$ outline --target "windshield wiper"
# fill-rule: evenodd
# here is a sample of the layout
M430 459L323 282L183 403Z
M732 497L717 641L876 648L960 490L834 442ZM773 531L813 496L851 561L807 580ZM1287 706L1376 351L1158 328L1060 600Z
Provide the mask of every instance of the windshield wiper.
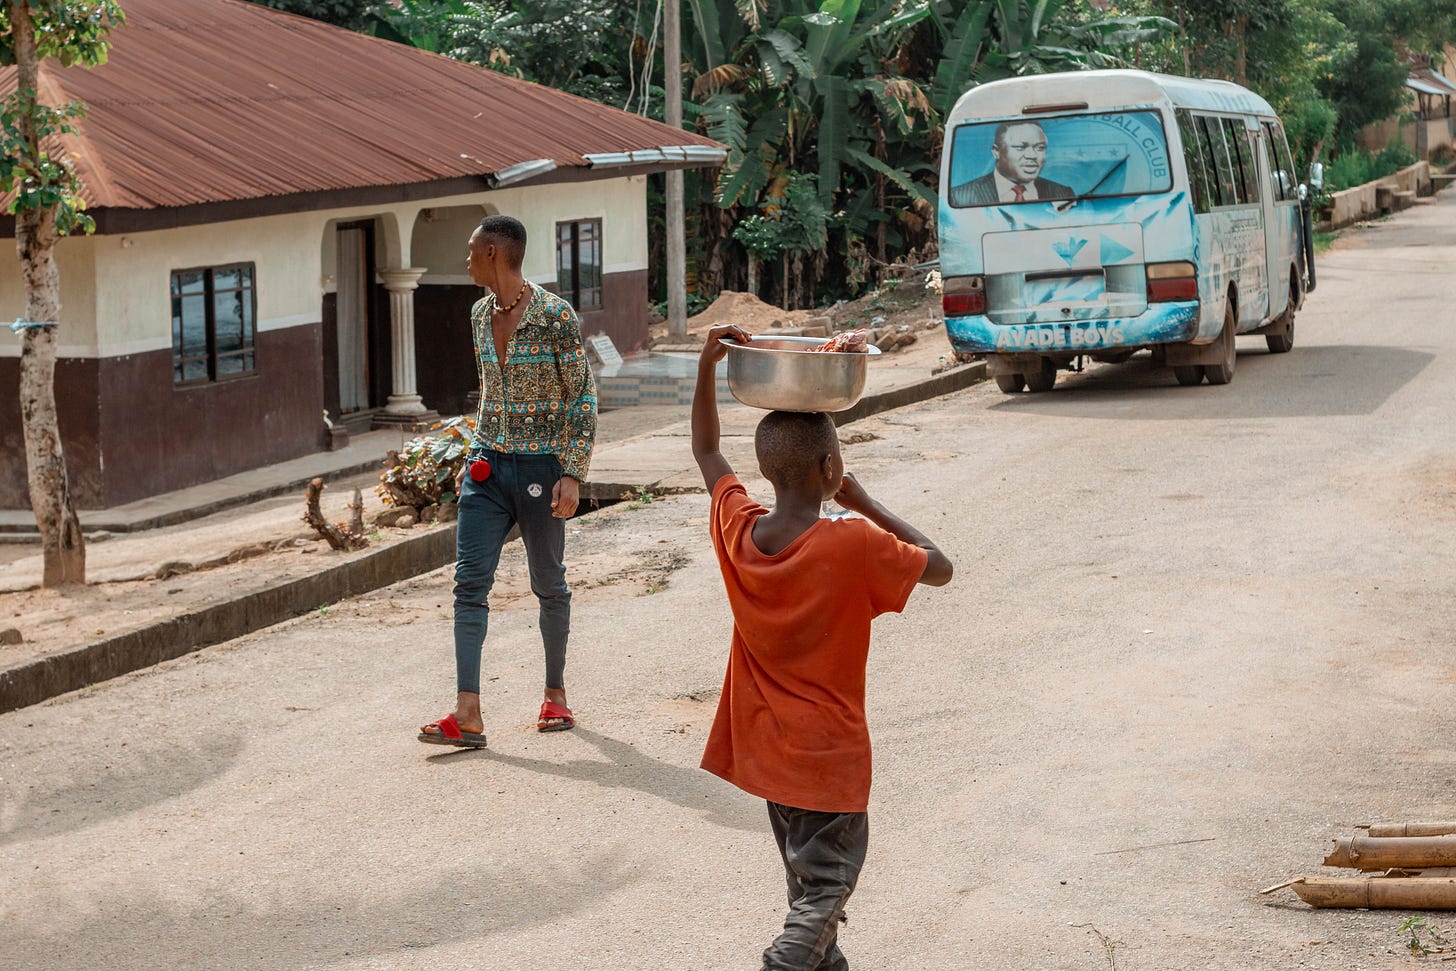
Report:
M1108 169L1106 173L1087 191L1056 205L1056 212L1065 212L1081 201L1091 197L1116 172L1125 165L1130 156L1124 155Z

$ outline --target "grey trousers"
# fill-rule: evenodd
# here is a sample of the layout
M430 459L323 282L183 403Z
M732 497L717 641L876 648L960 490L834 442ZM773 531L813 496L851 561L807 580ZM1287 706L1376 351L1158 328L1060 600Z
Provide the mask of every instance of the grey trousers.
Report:
M844 919L844 906L856 885L867 851L868 829L867 813L830 813L805 810L768 802L770 823L784 862L788 890L789 910L782 932L764 953L762 971L846 971L850 967L836 944L839 925Z

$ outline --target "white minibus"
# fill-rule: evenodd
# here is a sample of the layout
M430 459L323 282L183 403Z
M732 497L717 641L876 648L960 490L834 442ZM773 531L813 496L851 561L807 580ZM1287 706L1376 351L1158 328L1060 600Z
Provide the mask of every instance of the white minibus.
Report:
M956 350L984 356L999 387L1007 393L1051 390L1058 371L1084 358L1116 362L1149 347L1157 363L1171 366L1180 385L1227 384L1235 373L1235 335L1262 334L1273 354L1293 348L1294 314L1314 282L1309 212L1279 120L1263 98L1231 82L1189 79L1129 70L1107 70L1015 78L977 86L959 99L946 123L938 227L947 337Z

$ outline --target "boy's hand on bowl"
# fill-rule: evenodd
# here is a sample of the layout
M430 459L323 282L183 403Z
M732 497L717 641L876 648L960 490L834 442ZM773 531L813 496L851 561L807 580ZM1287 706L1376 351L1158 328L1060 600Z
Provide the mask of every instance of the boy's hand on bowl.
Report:
M752 335L740 326L732 324L720 324L711 328L707 335L700 359L700 363L715 363L726 356L728 348L719 341L722 339L729 339L742 343L749 343L752 339Z

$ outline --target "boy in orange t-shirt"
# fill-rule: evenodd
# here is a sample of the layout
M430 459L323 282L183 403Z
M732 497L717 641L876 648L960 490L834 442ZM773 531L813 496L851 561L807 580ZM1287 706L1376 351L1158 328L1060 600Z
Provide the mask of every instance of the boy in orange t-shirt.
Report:
M714 367L728 352L719 339L751 340L744 329L726 324L711 329L701 356L692 414L692 450L712 495L710 529L735 622L723 691L701 766L768 803L770 823L784 862L790 907L782 932L763 954L763 971L842 971L849 967L835 942L844 907L857 881L867 847L867 805L871 779L871 749L865 714L865 676L871 621L881 613L902 610L916 584L945 585L952 576L952 564L924 535L880 506L843 468L835 426L826 414L771 412L758 425L754 441L761 472L776 491L772 511L751 500L720 451ZM864 518L832 520L820 517L822 501L831 498Z

